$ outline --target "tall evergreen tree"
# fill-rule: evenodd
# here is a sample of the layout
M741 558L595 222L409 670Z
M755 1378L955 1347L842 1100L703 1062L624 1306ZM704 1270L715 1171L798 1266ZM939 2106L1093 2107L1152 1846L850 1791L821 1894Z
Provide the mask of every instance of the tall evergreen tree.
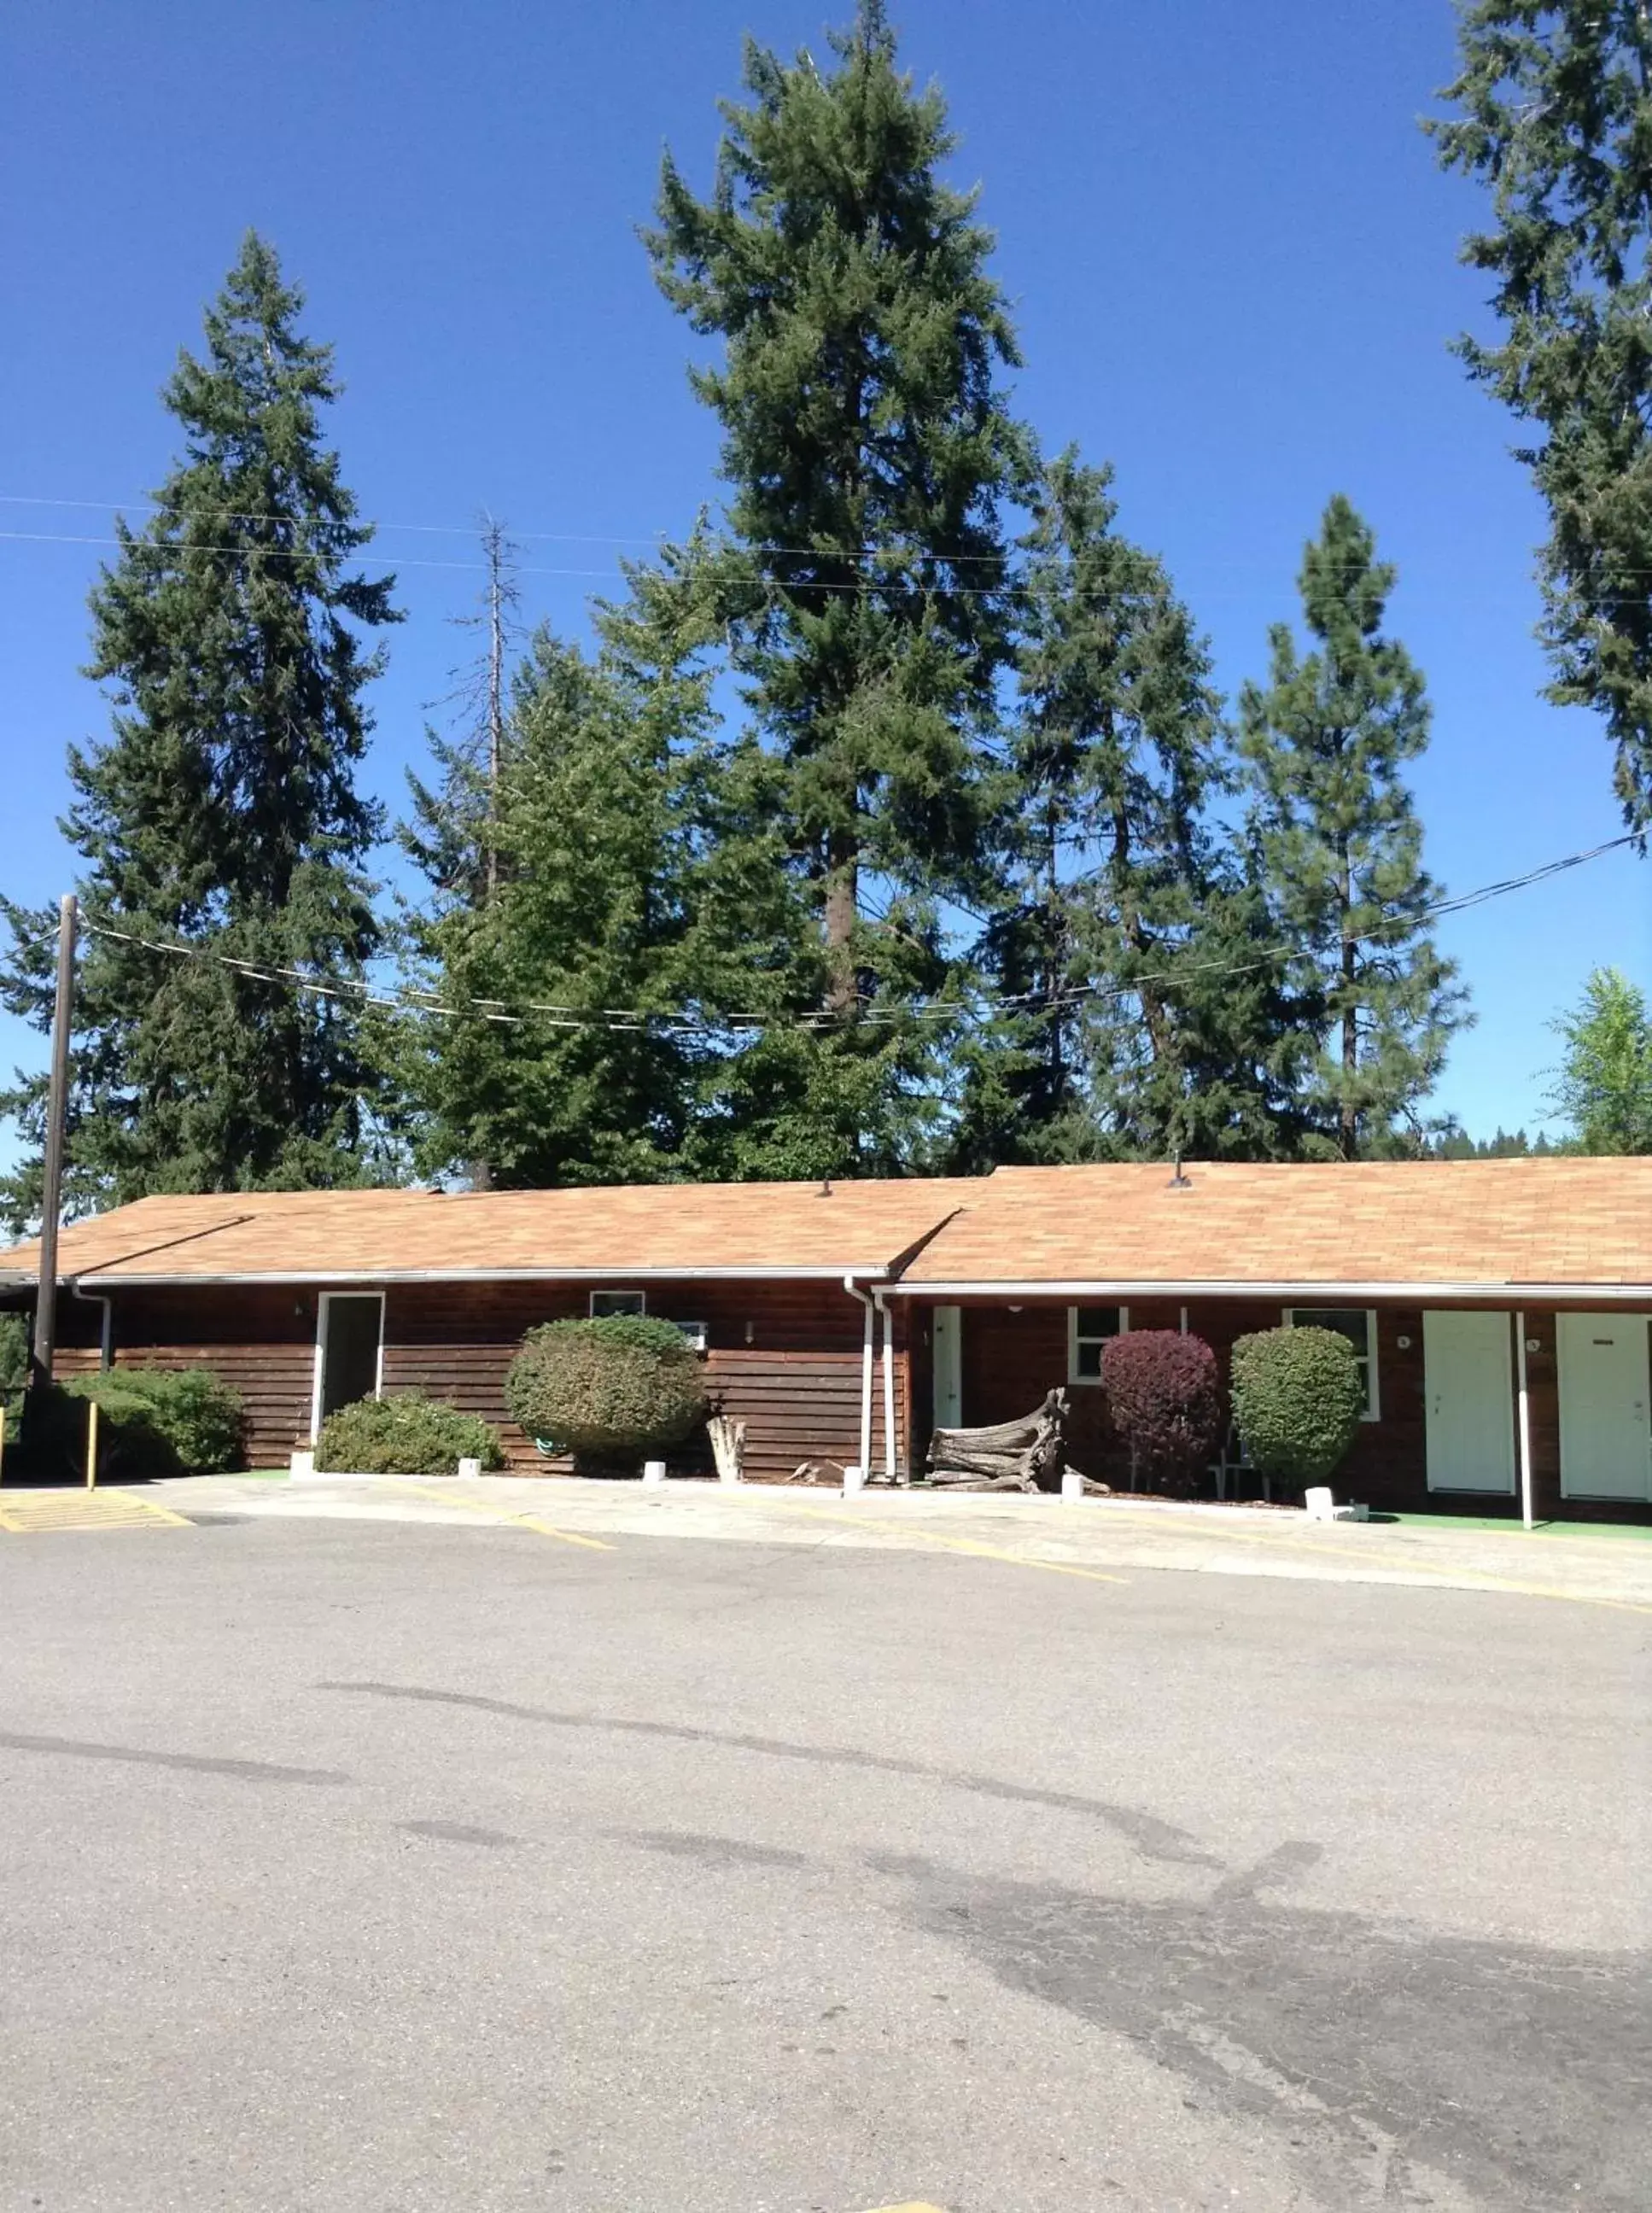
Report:
M415 1158L428 1173L464 1166L477 1180L509 1186L659 1180L672 1174L685 1137L690 1067L686 1042L656 1019L682 1003L686 860L681 783L670 749L671 727L655 703L629 694L613 672L542 631L515 680L506 749L490 817L478 816L479 851L497 851L499 877L490 896L466 883L413 927L427 989L453 1015L415 1017L408 1039L407 1088L420 1114Z
M964 1159L1162 1156L1180 1148L1203 1156L1265 1156L1289 1149L1294 1137L1289 1098L1293 1036L1264 905L1239 854L1210 826L1209 808L1233 781L1227 736L1206 652L1161 562L1118 533L1109 470L1088 467L1069 450L1045 473L1028 537L1020 679L1021 711L1010 733L1005 899L984 934L982 963L1006 1012L975 1051L960 1139Z
M1253 824L1278 931L1295 949L1292 972L1306 1018L1326 1046L1306 1094L1326 1147L1344 1159L1393 1143L1438 1076L1451 1035L1468 1019L1453 964L1441 956L1427 930L1428 911L1441 894L1421 865L1423 834L1402 771L1426 747L1430 716L1423 680L1401 644L1381 633L1396 571L1376 559L1374 533L1340 494L1327 504L1318 539L1307 546L1298 582L1313 649L1301 655L1287 625L1272 628L1270 683L1242 689L1241 746L1249 771Z
M379 942L363 865L380 824L352 780L371 725L363 695L381 663L360 636L396 619L389 581L369 582L350 566L369 537L323 436L322 412L338 391L330 351L300 334L301 300L264 241L250 234L221 295L206 313L204 353L183 354L163 399L184 430L184 451L141 531L119 523L120 553L94 588L91 675L111 687L113 735L68 758L74 800L63 828L84 863L77 888L89 931L77 983L69 1184L75 1206L125 1200L144 1193L356 1181L377 1167L357 1002L253 979L222 961L358 980ZM36 942L46 917L8 909L15 946L0 991L10 1009L49 1026L49 954ZM38 1165L28 1165L5 1186L8 1211L25 1218L38 1206ZM0 1103L39 1138L41 1086L23 1082ZM153 951L133 939L192 947L200 960Z
M413 814L399 830L399 841L441 897L480 905L498 888L500 861L494 826L510 736L510 661L521 637L517 548L499 521L485 515L480 532L485 579L475 612L453 619L459 626L479 633L481 650L469 663L453 671L454 690L442 704L457 710L458 729L452 737L426 730L436 775L429 782L408 771Z
M939 1107L911 1076L911 1039L882 1020L844 1026L825 1012L826 952L803 884L790 868L784 767L748 732L727 728L711 698L721 668L727 574L718 553L698 534L650 566L632 566L627 598L597 608L598 650L587 655L542 633L514 682L495 818L499 880L490 896L479 867L489 823L474 755L444 748L448 772L437 794L414 780L417 819L404 835L433 885L430 903L409 918L410 985L454 1013L407 1015L398 1028L419 1165L507 1185L884 1173L906 1159Z
M1462 0L1460 74L1444 94L1457 105L1455 119L1429 122L1443 165L1479 178L1490 188L1497 227L1468 237L1463 258L1494 278L1491 302L1505 328L1501 344L1459 341L1470 371L1536 432L1535 443L1518 450L1548 509L1551 531L1542 555L1554 700L1590 706L1602 715L1615 753L1615 786L1628 824L1643 832L1652 822L1652 14L1642 0Z
M1018 357L972 198L942 183L938 170L952 147L941 96L902 76L881 0L861 0L852 28L832 40L838 66L824 71L805 53L792 66L747 43L745 105L729 105L712 195L698 199L668 156L650 248L661 287L698 332L723 340L722 365L694 371L693 387L721 419L730 534L744 588L728 595L729 639L760 728L785 765L794 857L819 915L827 954L826 1000L836 1013L944 984L947 970L934 903L968 881L978 858L981 733L1009 646L1000 502L1027 479L1029 445L1007 411L997 374Z

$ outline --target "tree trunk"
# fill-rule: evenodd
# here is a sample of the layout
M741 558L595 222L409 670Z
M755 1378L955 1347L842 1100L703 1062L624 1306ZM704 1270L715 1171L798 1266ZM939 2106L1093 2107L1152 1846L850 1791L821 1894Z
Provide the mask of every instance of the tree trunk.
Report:
M488 567L488 660L486 686L487 760L487 788L485 891L490 904L497 894L499 874L498 832L501 777L504 745L505 546L502 527L490 519L484 536Z
M1339 1148L1343 1159L1351 1161L1358 1157L1359 1118L1356 1102L1358 1070L1357 949L1350 934L1352 900L1351 868L1345 850L1338 887L1341 939L1340 966L1344 1002L1341 1041L1342 1093L1339 1107Z
M858 997L855 962L854 937L857 912L859 845L856 825L831 831L827 839L824 929L828 967L827 1004L832 1012L845 1017L855 1012Z

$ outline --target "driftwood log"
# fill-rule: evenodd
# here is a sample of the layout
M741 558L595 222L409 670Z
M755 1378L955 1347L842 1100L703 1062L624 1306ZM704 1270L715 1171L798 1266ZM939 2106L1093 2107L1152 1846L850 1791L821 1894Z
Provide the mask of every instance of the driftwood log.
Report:
M938 1429L933 1433L928 1454L928 1479L932 1485L972 1491L1059 1491L1064 1465L1068 1401L1064 1389L1051 1389L1038 1410L1023 1419L978 1429Z
M742 1479L747 1424L719 1412L709 1417L706 1426L715 1467L720 1481L736 1484Z

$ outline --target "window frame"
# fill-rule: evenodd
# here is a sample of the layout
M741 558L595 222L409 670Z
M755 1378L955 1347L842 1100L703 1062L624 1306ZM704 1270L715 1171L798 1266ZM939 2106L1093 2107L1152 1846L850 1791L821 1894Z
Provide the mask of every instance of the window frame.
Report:
M588 1319L602 1318L614 1314L647 1315L647 1289L625 1286L597 1286L590 1289L588 1295ZM605 1307L599 1315L598 1299L636 1301L635 1306Z
M1381 1419L1379 1355L1378 1309L1359 1308L1350 1306L1317 1305L1282 1308L1283 1326L1288 1328L1301 1326L1326 1326L1324 1323L1300 1318L1332 1314L1363 1313L1366 1320L1367 1347L1365 1356L1355 1355L1366 1384L1366 1405L1360 1415L1362 1422L1376 1423Z
M1130 1326L1128 1306L1116 1303L1110 1308L1119 1317L1117 1329L1106 1337L1081 1336L1078 1327L1079 1305L1074 1304L1067 1307L1067 1381L1071 1385L1098 1388L1103 1381L1100 1374L1083 1375L1079 1372L1079 1349L1082 1344L1096 1344L1103 1346L1113 1338L1127 1333Z

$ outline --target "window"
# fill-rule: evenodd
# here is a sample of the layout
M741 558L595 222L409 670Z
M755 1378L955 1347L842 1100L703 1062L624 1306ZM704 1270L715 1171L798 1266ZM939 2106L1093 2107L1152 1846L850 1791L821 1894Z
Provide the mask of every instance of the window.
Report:
M1284 1310L1285 1326L1309 1326L1330 1330L1346 1337L1353 1348L1364 1389L1364 1405L1362 1418L1370 1422L1379 1418L1380 1406L1376 1350L1377 1342L1376 1315L1374 1310L1328 1308L1291 1308Z
M643 1290L594 1289L589 1293L588 1314L593 1318L619 1314L643 1314L646 1310L646 1295Z
M1077 1307L1069 1308L1069 1381L1075 1383L1097 1383L1100 1381L1102 1350L1107 1340L1124 1332L1128 1328L1128 1310L1121 1307Z

